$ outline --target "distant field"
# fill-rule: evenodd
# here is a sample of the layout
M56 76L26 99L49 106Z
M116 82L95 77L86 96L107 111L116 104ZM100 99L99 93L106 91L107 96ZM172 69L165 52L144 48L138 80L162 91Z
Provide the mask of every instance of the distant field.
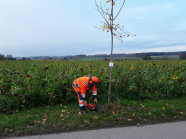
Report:
M78 59L81 60L85 61L90 60L104 60L104 58L80 58L82 59Z
M135 57L113 57L114 60L126 60L124 59L131 60L140 60L143 58ZM82 60L87 61L92 60L107 60L107 61L111 58L109 57L105 58L99 57L97 58L82 58L78 60Z
M164 55L166 56L151 56L153 60L154 58L155 60L158 59L167 59L171 60L171 59L175 60L179 60L180 59L179 55L166 55L168 56Z
M178 55L165 55L163 56L151 56L153 60L179 60L180 58L180 56ZM138 57L128 57L122 56L124 57L115 57L112 59L118 60L122 60L126 59L131 60L141 60L144 58ZM106 58L102 57L101 57L87 58L89 57L85 58L81 58L77 60L85 60L83 61L92 60L103 60L107 59L107 60L111 58L109 57Z

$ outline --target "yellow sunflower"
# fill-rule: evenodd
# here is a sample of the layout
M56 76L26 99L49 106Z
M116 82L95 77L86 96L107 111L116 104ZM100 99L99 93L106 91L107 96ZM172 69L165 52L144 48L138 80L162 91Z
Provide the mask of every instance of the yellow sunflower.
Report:
M130 69L130 71L134 70L134 66L131 66Z
M32 76L28 75L27 74L26 79L30 79L31 77Z
M176 76L173 76L173 79L176 79L174 80L178 79L178 76L174 75Z

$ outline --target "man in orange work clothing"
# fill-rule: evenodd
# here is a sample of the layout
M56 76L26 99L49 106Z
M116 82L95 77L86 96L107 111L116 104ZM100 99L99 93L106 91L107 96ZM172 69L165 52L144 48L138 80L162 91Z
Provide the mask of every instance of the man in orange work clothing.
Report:
M82 77L78 78L75 80L74 81L72 85L74 89L78 96L78 98L80 109L81 111L85 111L85 106L87 106L86 95L86 91L90 89L92 89L92 94L94 98L94 103L97 104L97 88L99 87L100 83L99 77L98 79L96 76L92 76L94 77Z

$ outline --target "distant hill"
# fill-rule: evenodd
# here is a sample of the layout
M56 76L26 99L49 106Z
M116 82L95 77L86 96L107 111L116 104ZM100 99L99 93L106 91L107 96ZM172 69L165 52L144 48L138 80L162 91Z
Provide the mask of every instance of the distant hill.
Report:
M113 58L116 59L142 59L145 55L149 55L154 59L179 59L179 55L183 53L186 53L186 51L182 51L180 52L152 52L142 53L138 53L124 54L126 53L120 54L113 54ZM89 60L93 59L100 60L107 60L111 57L110 56L109 54L99 54L95 55L82 55L66 56L41 56L25 57L14 57L18 60L23 59L28 60L26 59L35 60Z
M17 61L18 60L60 60L64 59L64 56L32 56L30 57L15 57Z
M185 53L186 51L183 51L179 52L152 52L144 53L140 53L124 54L126 53L122 54L113 54L113 58L116 59L141 59L146 55L150 55L150 56L155 58L156 59L164 59L172 57L173 59L175 59L173 58L178 59L180 54L183 53ZM101 54L97 55L84 55L68 56L63 58L66 60L72 60L87 59L87 60L90 59L102 59L106 60L110 58L110 55L106 54Z

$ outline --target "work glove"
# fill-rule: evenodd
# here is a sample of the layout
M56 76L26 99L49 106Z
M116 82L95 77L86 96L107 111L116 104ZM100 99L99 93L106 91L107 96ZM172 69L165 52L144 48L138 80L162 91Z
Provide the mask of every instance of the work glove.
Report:
M94 104L97 104L97 98L94 99Z
M87 106L87 101L85 99L83 102L84 106Z

